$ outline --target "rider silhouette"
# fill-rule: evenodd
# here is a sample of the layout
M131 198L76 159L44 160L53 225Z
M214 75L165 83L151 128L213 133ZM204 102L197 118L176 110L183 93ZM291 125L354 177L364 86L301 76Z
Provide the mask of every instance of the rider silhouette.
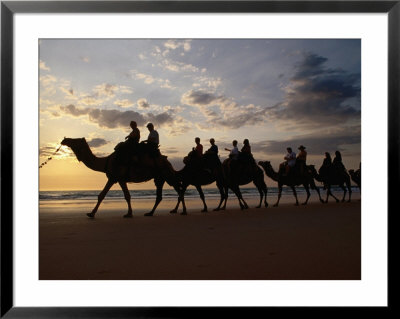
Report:
M300 174L303 175L306 167L306 163L307 153L305 150L306 148L302 145L298 148L300 151L296 159L296 163L299 168Z
M132 156L136 154L137 152L137 146L139 142L140 138L140 132L135 121L131 121L130 126L132 130L130 134L129 135L125 137L125 142L121 142L115 147L116 155L116 164L128 163Z
M158 148L159 146L159 136L158 132L154 129L154 125L152 123L148 123L147 126L147 127L149 131L148 139L143 142L147 142L148 147L149 145L149 150L150 156L155 157L159 155L160 155Z
M285 162L281 163L279 169L279 174L282 174L284 169L284 174L287 175L288 175L291 169L295 166L296 160L296 153L293 152L291 147L288 147L287 150L288 153L284 156Z
M206 152L209 153L213 152L214 153L218 155L218 148L216 144L215 146L215 139L213 138L211 138L209 142L210 142L211 146Z

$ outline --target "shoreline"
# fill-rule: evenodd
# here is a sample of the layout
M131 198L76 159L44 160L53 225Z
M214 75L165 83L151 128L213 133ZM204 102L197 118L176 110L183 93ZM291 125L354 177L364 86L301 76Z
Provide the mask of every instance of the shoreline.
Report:
M67 200L39 200L39 209L40 213L50 213L54 211L62 212L62 208L71 212L78 208L90 211L96 204L98 200L92 199L79 199L75 200L69 199ZM127 204L124 198L110 198L106 197L101 204L99 208L98 213L109 211L114 209L127 210ZM153 207L156 196L152 197L140 198L132 198L131 201L133 212L142 213L148 212ZM177 195L176 197L164 197L157 208L154 214L161 213L165 213L175 208L178 199ZM185 202L188 213L203 210L203 204L198 194L196 197L185 197ZM219 205L220 198L215 196L208 197L206 193L205 200L210 213ZM282 194L279 206L285 205L290 205L294 206L295 200L293 194ZM233 194L229 194L228 200L226 205L226 209L239 209L237 197ZM243 196L250 209L259 205L259 196ZM272 206L277 202L277 193L267 197L268 208L276 208ZM317 203L321 203L315 191L311 191L311 195L309 199L308 205ZM352 201L360 201L361 197L359 192L353 192L352 197ZM300 206L306 200L306 194L300 193L298 196ZM328 204L334 204L335 200L330 196ZM342 193L334 193L335 196L340 199L342 198ZM325 191L321 191L322 200L326 199ZM182 212L182 203L179 207L179 212ZM262 208L265 208L263 199L261 204ZM346 194L346 199L349 197Z

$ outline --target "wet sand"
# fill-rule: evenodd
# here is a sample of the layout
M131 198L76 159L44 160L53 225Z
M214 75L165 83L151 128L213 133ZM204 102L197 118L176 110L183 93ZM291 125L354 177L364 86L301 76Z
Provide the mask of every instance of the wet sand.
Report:
M39 280L361 280L361 202L356 198L350 203L336 203L322 204L314 201L305 206L294 207L291 197L277 208L272 207L273 199L269 200L270 207L254 208L258 201L248 201L252 208L242 211L237 208L237 201L231 198L226 211L200 213L200 200L187 200L188 215L168 214L176 202L163 201L153 217L142 216L153 205L152 201L133 201L134 217L130 219L122 218L126 211L125 201L111 202L104 201L95 219L86 218L86 214L93 207L93 203L69 204L44 204L40 206L39 239ZM216 200L207 200L209 207L216 207Z

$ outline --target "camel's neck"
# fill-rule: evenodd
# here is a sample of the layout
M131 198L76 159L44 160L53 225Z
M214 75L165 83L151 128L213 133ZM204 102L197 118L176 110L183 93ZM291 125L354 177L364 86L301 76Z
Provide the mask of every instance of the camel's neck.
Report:
M78 160L83 162L87 167L93 170L101 172L105 172L106 170L106 166L108 159L109 158L99 158L94 155L91 151L88 145L84 145L80 147L71 147L72 150L76 156Z
M270 177L272 180L277 181L278 181L278 173L273 170L272 166L265 170L265 171L268 177Z
M163 177L164 177L166 182L171 186L176 186L179 182L179 180L182 173L183 175L183 169L179 171L176 171L173 167L171 163L165 158L164 157L162 167L163 165L162 173Z
M187 171L186 166L184 167L183 168L179 170L174 172L175 176L179 179L181 180L185 175L185 174Z

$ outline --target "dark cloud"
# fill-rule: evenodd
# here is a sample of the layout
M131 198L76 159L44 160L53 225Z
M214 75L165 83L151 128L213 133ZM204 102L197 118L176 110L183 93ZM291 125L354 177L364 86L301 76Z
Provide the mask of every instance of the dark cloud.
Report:
M73 105L69 105L64 107L61 105L60 110L66 114L74 116L82 116L87 115L90 122L94 123L102 127L111 129L120 127L123 128L128 128L131 120L136 121L139 126L144 126L146 123L151 122L156 126L161 126L173 122L173 113L170 109L170 111L157 114L150 113L144 115L134 111L107 110L96 108L77 108Z
M315 54L310 53L305 55L304 60L298 64L296 65L297 71L295 75L294 75L293 79L301 79L321 74L323 71L322 66L327 60L327 58L319 56Z
M182 103L189 105L198 107L206 118L207 126L237 128L247 125L253 125L265 121L265 107L250 105L245 106L240 105L226 97L202 90L194 91L196 90L190 90L182 96Z
M361 149L361 140L360 127L351 127L335 134L321 134L302 136L286 140L267 140L254 143L251 143L253 153L254 152L258 152L273 155L286 153L286 147L291 147L296 153L299 145L304 145L309 155L322 155L326 152L330 152L332 153L337 150L342 151L346 151L346 155L360 155ZM349 145L351 145L350 149L345 148Z
M98 138L92 138L91 140L87 141L89 146L93 148L100 147L104 145L108 144L108 141L104 140L106 139Z
M174 121L174 119L171 113L167 112L163 112L163 113L156 114L150 113L145 116L146 122L150 122L158 126L161 126L165 124L170 124L172 125Z
M125 128L129 126L130 121L136 121L139 126L145 125L146 121L143 115L137 112L133 111L106 110L102 109L86 109L88 113L86 113L89 117L90 122L97 123L100 127L107 128L116 128L121 127Z
M225 98L221 96L216 96L215 94L201 90L190 90L189 92L185 93L182 97L182 103L187 104L193 106L207 106L219 103L225 100Z
M146 99L140 99L137 101L138 107L143 108L149 108L150 106L150 105L147 101Z
M229 116L215 120L215 124L219 126L227 127L233 129L241 127L245 125L254 125L264 123L266 119L265 116L265 109L263 108L259 110L250 110L247 112L236 112L238 113L232 112Z
M187 105L198 107L205 117L208 126L219 127L238 128L248 125L258 125L267 121L273 122L281 129L291 128L292 130L299 129L312 130L318 128L330 128L347 124L360 123L361 118L360 103L360 74L352 74L339 69L330 69L325 66L329 59L309 52L295 67L294 73L285 89L285 99L273 106L241 105L226 97L206 90L190 90L182 96L181 102ZM254 87L260 87L263 83L256 83Z
M360 74L351 74L339 69L328 69L324 67L328 59L311 53L305 55L303 61L296 66L296 71L286 88L286 93L285 100L268 109L267 113L271 120L286 120L297 126L309 127L330 126L343 123L354 120L361 121L360 100Z
M86 109L79 109L74 106L76 105L69 104L71 105L64 106L60 106L60 110L64 112L65 113L69 114L73 116L79 116L87 114L87 113Z

